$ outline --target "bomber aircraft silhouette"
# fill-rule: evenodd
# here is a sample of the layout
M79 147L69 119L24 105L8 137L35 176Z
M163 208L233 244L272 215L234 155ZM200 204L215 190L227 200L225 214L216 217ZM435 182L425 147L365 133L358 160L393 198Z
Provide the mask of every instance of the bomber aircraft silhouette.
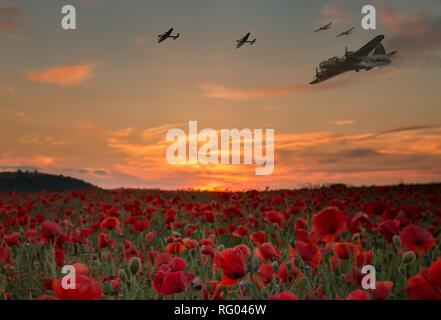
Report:
M247 33L246 35L239 40L236 41L236 49L238 49L244 45L246 43L250 43L248 44L253 45L256 41L255 37L254 40L250 41L249 42L250 33Z
M330 22L330 23L326 25L321 27L314 31L315 32L324 31L330 29L333 22Z
M172 33L174 29L172 27L170 30L158 36L158 43L160 43L164 41L169 38L173 38L171 39L176 40L178 37L179 39L180 34L178 33L174 36L173 37Z
M353 30L355 30L355 27L350 29L346 31L345 31L335 37L347 36L353 33Z
M380 34L356 52L351 52L346 49L344 57L334 57L322 62L316 70L316 75L314 80L309 84L317 84L349 71L354 71L358 72L362 70L368 71L374 68L384 66L392 63L391 59L398 51L394 51L390 53L386 53L385 49L381 42L384 40L385 36ZM370 54L374 51L372 55Z

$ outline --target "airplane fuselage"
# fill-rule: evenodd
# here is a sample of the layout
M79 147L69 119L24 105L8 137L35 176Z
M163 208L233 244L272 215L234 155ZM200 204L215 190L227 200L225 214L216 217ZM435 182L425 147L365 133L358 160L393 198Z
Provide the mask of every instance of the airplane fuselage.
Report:
M358 71L364 69L369 70L373 68L387 65L392 63L391 58L396 52L393 52L389 54L381 54L355 58L349 57L344 57L340 58L336 57L330 59L322 62L319 66L320 68L320 72L339 71L349 71L354 70Z

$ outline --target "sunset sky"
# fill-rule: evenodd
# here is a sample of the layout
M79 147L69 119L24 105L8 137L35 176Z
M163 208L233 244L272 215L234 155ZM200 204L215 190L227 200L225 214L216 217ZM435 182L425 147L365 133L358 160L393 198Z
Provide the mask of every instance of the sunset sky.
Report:
M31 169L81 178L104 188L129 187L158 188L227 188L231 189L292 188L309 184L342 183L361 185L441 181L441 0L305 1L283 0L160 0L82 0L60 1L0 0L0 170ZM199 128L275 129L275 170L271 176L255 176L255 166L236 165L218 166L185 165L173 166L166 162L166 132L172 128L181 128L187 133L189 120L197 120ZM333 56L343 56L346 47L356 51L379 33L386 36L384 43L387 51L398 50L399 54L391 66L366 72L347 73L317 86L310 86L318 63ZM67 31L60 28L62 4L72 4L77 8L78 30ZM377 30L366 31L361 28L361 7L367 3L377 5ZM235 41L248 32L258 39L254 45L234 50ZM157 45L156 37L172 27L182 36ZM357 27L351 36L337 39L335 35L353 26ZM328 31L313 33L313 29L333 21L333 27Z

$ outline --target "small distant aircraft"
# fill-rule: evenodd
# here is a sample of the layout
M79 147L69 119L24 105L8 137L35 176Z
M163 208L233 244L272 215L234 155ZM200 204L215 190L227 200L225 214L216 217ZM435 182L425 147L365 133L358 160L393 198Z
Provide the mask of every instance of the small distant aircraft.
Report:
M332 24L332 22L330 22L330 23L324 26L323 26L313 32L318 32L324 30L322 31L330 29Z
M178 32L177 35L173 36L172 33L174 29L172 27L170 30L158 36L158 43L160 43L164 41L169 38L173 38L171 39L176 40L180 35Z
M356 52L351 52L346 49L344 57L340 58L338 57L334 57L322 62L316 70L316 75L314 80L309 84L317 84L344 73L350 71L354 71L358 72L362 70L368 71L374 68L384 66L392 63L391 59L397 52L396 50L387 54L382 42L386 36L380 34Z
M347 36L351 34L352 34L355 29L355 27L350 29L346 31L345 31L335 37Z
M253 45L256 41L255 37L254 40L250 41L248 40L250 36L250 33L247 33L246 35L239 40L235 41L237 42L236 49L238 49L244 45L246 43L250 43L248 44Z

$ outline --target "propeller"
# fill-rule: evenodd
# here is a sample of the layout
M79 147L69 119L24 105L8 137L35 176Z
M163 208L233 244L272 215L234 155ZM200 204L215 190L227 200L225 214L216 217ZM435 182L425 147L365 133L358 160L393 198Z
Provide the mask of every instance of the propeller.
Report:
M345 47L345 57L348 58L348 49L349 48Z
M318 68L316 68L316 78L318 78L319 74Z

